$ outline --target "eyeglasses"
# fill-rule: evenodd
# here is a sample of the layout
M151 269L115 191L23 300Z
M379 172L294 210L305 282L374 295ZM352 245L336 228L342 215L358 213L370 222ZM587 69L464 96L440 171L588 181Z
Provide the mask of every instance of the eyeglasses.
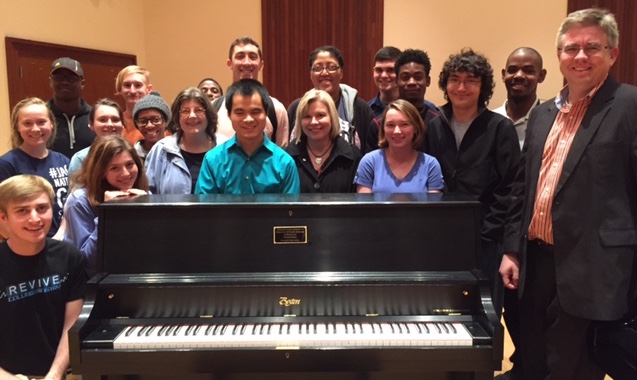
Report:
M135 123L140 127L144 127L148 125L149 122L154 125L158 125L162 123L163 122L163 118L159 116L155 116L147 119L137 119Z
M469 77L463 80L459 80L461 79L457 77L449 77L448 81L448 85L456 86L460 86L461 83L463 83L465 87L476 87L480 86L481 82L481 78Z
M604 46L597 44L588 44L582 47L578 45L572 44L574 45L567 45L561 48L558 48L558 52L562 53L569 56L578 56L579 52L583 50L585 55L590 56L599 54L601 51L609 48L609 46Z
M77 75L71 74L62 74L56 73L58 74L51 74L51 78L54 80L59 82L63 81L72 82L77 82L81 80L81 77Z
M324 71L322 70L325 70L329 73L333 73L337 72L340 68L339 66L335 65L329 65L325 66L317 65L311 68L311 71L315 73L320 73Z
M189 108L179 109L179 113L184 116L187 116L191 114L191 112L194 112L198 117L206 113L205 109L201 108L196 108L193 110L187 109Z

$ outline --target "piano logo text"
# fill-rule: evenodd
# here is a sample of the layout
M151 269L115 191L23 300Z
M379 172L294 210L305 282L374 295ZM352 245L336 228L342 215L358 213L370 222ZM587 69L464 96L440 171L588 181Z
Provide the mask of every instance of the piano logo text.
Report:
M300 299L296 299L292 298L288 299L287 297L280 297L279 305L287 307L293 306L300 305L301 301Z

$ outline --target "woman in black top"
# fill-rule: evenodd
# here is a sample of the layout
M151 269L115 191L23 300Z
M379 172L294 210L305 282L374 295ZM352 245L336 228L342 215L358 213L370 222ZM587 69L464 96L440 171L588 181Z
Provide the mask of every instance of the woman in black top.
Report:
M314 89L307 92L302 98L297 109L294 130L295 141L288 146L287 151L295 160L299 174L302 193L338 193L355 192L354 178L358 164L362 155L359 149L345 141L341 136L341 123L334 103L328 92Z

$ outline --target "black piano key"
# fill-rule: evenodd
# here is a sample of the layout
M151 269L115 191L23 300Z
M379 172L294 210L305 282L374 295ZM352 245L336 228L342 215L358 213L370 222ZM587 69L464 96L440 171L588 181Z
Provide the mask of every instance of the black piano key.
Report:
M174 329L173 334L173 336L177 336L179 333L184 327L185 326L178 326Z
M422 327L425 333L429 334L430 332L429 328L428 328L427 324L423 323L419 323L418 325Z
M141 328L140 328L138 332L137 331L137 336L141 336L145 334L146 330L151 326L145 326Z
M237 324L238 325L234 325L234 327L232 329L232 335L237 335L238 331L239 333L241 329L241 325Z
M130 336L137 326L129 326L127 329L126 333L125 331L125 336Z
M158 336L162 336L166 334L167 331L170 326L171 325L165 325L161 327L159 333L158 331Z
M432 324L436 329L438 333L442 333L442 331L438 323L433 323L435 324Z
M206 330L205 333L205 335L209 335L214 332L213 331L215 326L216 325L209 325Z
M439 323L441 330L445 333L449 333L449 329L447 328L447 324L445 323Z
M272 325L273 324L267 324L266 327L266 334L268 334L269 335L271 331Z
M189 336L191 334L195 327L195 325L192 325L188 326L185 332L185 336Z
M157 327L158 326L154 325L152 326L147 330L145 335L148 336L150 336L153 332L154 331L155 331Z
M222 331L224 325L222 324L217 324L213 330L213 335L219 335Z
M171 326L165 331L165 335L168 336L172 335L174 331L177 327L177 325L173 325Z
M448 324L448 325L454 335L455 334L457 333L457 330L453 324Z
M220 334L223 334L221 335L225 334L225 333L227 329L228 325L224 324L223 324L220 330Z
M198 335L199 332L202 326L200 325L196 325L193 332L193 335Z
M240 335L244 335L245 333L245 329L246 331L247 326L246 324L242 324L241 327L240 331Z

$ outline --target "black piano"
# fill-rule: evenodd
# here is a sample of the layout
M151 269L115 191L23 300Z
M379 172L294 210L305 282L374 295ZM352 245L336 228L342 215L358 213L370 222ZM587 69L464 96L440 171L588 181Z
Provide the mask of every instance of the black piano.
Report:
M440 194L396 195L343 194L339 195L181 196L146 196L106 203L99 207L98 274L89 281L87 297L81 315L69 333L72 370L85 380L113 379L491 379L502 363L504 331L494 311L486 278L476 267L481 216L480 203Z

